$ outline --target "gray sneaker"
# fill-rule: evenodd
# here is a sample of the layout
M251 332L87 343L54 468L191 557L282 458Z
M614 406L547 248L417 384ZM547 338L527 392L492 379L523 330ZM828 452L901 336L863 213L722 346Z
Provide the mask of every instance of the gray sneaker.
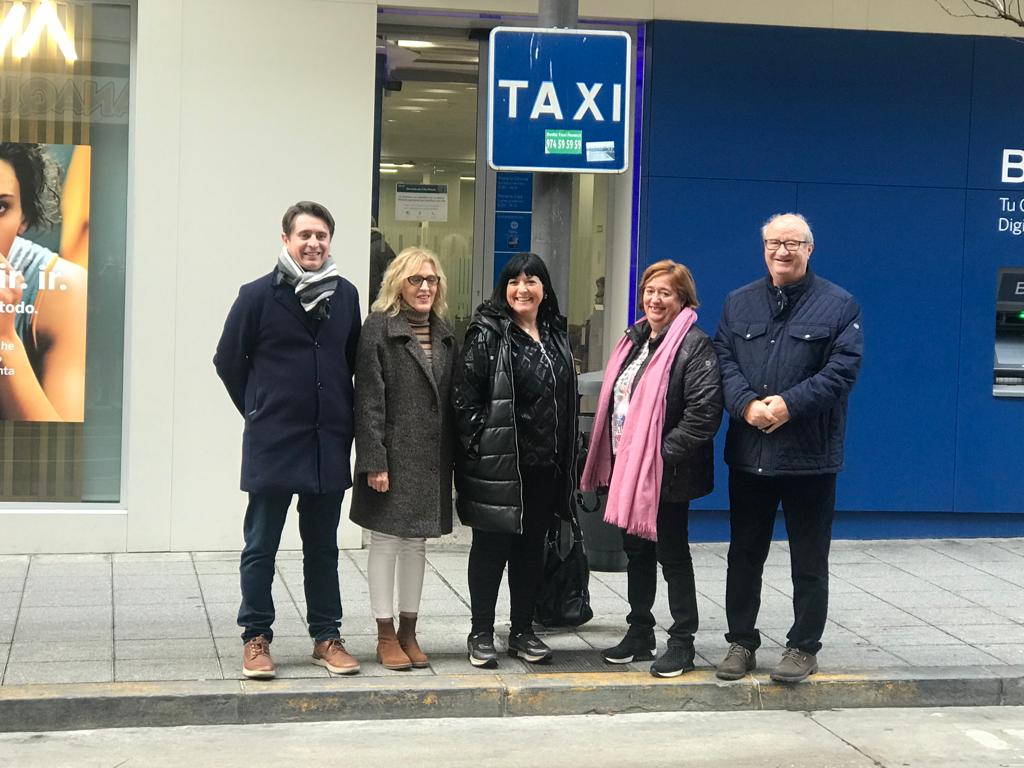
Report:
M810 675L818 671L818 667L815 654L809 653L796 648L787 648L784 653L780 662L770 674L770 679L777 682L792 683L803 681Z
M756 667L756 657L755 652L737 643L731 643L726 655L716 668L716 675L719 679L728 680L738 680Z

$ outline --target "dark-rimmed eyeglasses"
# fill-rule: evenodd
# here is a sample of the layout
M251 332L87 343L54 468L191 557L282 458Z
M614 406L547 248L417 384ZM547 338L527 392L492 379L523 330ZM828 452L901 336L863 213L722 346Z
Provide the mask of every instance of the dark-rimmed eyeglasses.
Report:
M419 287L425 282L427 286L432 288L438 285L439 281L439 277L435 275L424 276L422 275L411 275L406 278L407 282L412 286Z
M784 246L787 251L792 252L798 251L799 246L807 244L808 240L788 240L768 239L763 241L767 250L772 251L777 251L780 246Z

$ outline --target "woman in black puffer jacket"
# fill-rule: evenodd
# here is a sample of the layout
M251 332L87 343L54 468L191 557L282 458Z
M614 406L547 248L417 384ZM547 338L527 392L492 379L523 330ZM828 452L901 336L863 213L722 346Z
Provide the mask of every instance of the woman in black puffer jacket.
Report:
M565 317L561 316L546 266L536 254L524 253L514 256L502 270L491 298L478 308L467 331L462 362L453 395L461 448L456 463L457 511L462 522L474 529L469 562L469 580L473 626L467 642L469 660L474 666L493 667L497 662L493 636L497 596L506 563L511 601L509 653L532 663L549 660L552 651L533 633L532 620L542 578L545 535L557 515L568 515L576 483L577 389L575 368L568 342Z

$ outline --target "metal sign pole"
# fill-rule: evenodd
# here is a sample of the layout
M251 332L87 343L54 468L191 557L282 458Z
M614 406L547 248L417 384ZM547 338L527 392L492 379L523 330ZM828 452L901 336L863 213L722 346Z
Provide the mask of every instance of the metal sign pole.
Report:
M553 285L562 313L568 315L570 276L570 257L572 230L572 174L562 173L539 172L534 174L532 250L543 258L549 269ZM576 28L578 23L578 0L539 0L538 21L540 27L563 28Z

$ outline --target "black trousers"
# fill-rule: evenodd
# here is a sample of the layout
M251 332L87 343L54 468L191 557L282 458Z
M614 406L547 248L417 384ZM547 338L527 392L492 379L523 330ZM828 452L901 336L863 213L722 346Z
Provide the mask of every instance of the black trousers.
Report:
M488 532L474 529L469 559L468 581L471 600L472 632L493 632L496 606L502 576L507 563L510 598L511 633L531 631L536 602L543 577L545 537L555 518L556 505L563 490L561 480L553 467L521 467L524 509L522 534Z
M623 546L627 556L627 594L630 610L627 619L630 634L644 636L652 633L656 623L652 611L657 589L657 563L661 564L664 578L667 583L669 607L673 622L669 630L669 644L692 645L699 621L693 566L688 541L688 503L661 503L657 512L657 543L623 532Z
M763 567L768 554L777 510L782 505L790 549L793 596L794 621L787 637L787 646L812 653L819 652L828 610L828 563L835 504L836 474L763 477L733 469L729 476L731 538L729 547L726 595L726 611L729 630L725 638L754 651L760 644L760 634L756 627L761 598Z
M309 635L318 642L338 636L342 613L339 584L337 534L343 493L337 494L299 494L298 506L300 535L302 540L304 585ZM275 561L287 513L293 493L250 493L244 523L244 546L240 561L241 602L237 622L243 629L243 643L261 634L271 641L275 611L271 592L275 569Z

